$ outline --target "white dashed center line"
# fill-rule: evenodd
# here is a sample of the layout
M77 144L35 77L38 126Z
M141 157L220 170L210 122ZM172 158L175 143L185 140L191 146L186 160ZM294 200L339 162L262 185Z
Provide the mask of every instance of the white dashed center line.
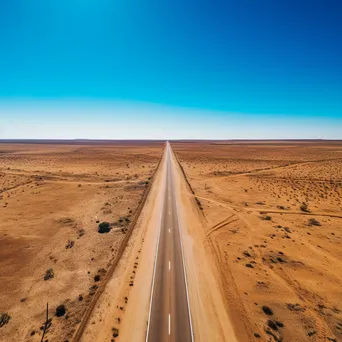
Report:
M171 318L169 313L169 315L168 319L169 317L168 322L168 332L170 336L171 333Z

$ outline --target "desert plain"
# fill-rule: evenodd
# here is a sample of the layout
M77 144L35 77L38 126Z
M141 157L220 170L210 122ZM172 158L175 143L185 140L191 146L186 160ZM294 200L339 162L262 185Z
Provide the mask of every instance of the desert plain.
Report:
M8 323L0 327L0 341L40 341L43 334L47 302L51 319L43 341L67 341L72 337L77 326L115 259L145 190L151 181L162 154L164 144L156 142L74 143L0 143L0 287L1 291L0 312L10 315ZM109 222L112 230L106 234L98 234L98 225L102 222ZM66 314L56 320L55 313L58 305L65 305Z
M205 229L209 253L213 253L220 275L220 283L225 299L225 305L240 341L342 341L342 143L318 141L236 141L212 142L179 142L172 145L192 189L193 195L202 215L203 229Z
M196 254L208 259L213 271L209 274L201 261L188 259L190 299L204 289L209 293L211 284L218 284L222 308L216 312L226 311L238 341L342 341L342 141L172 141L171 145L188 190L180 186L183 199L182 217L187 226L185 253L198 241ZM89 308L119 255L123 244L128 244L124 257L128 266L120 261L121 272L114 274L87 324L83 341L126 341L114 330L127 324L128 328L147 313L145 307L134 305L144 295L148 301L153 259L153 242L147 242L155 234L148 217L160 201L151 197L141 214L145 220L145 228L125 240L143 198L153 182L155 188L149 196L154 196L161 184L154 174L163 158L164 142L126 142L99 143L0 143L0 313L11 316L0 327L0 341L40 341L45 327L46 303L49 303L50 323L47 328L44 341L72 341ZM193 301L193 317L201 300L206 311L197 317L213 321L209 295ZM216 278L200 290L191 285L200 282L200 277ZM100 222L110 222L110 232L102 234L97 231ZM127 284L135 274L134 291L129 295ZM115 301L120 282L126 286L120 293L121 303ZM67 312L56 317L56 307L63 304ZM208 337L200 337L195 325L195 340L206 341ZM212 335L212 341L224 341L216 336ZM141 242L145 246L141 257Z

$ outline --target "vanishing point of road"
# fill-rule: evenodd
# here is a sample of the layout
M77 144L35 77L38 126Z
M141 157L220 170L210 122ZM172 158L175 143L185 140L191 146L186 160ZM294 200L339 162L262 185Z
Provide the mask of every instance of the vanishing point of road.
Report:
M181 233L174 187L174 162L171 155L171 147L167 142L165 155L166 161L166 178L165 195L163 201L163 210L157 245L157 250L155 260L148 325L146 338L146 342L162 342L166 341L183 342L193 342L193 334L185 268Z

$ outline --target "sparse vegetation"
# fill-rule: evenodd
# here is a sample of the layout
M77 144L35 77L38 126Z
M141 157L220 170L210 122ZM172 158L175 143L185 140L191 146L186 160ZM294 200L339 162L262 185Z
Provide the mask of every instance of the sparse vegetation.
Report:
M267 324L272 330L278 330L278 327L275 321L273 320L269 320L268 319Z
M69 249L73 247L75 243L76 242L72 240L68 240L68 243L66 245L66 249Z
M7 313L1 313L0 316L0 327L2 327L7 324L8 324L9 320L10 322L11 316Z
M47 270L44 276L44 280L46 281L50 279L54 278L54 272L52 268L51 268Z
M55 315L58 317L60 317L64 316L66 312L66 308L65 305L61 304L62 305L59 305L56 309Z
M98 288L98 286L96 285L94 285L90 287L89 290L89 295L94 295Z
M276 325L280 328L283 328L284 327L284 323L283 323L279 321L275 321Z
M269 307L265 305L264 306L263 304L262 309L265 314L270 316L273 315L273 310Z
M151 184L153 173L163 153L162 144L139 143L110 146L96 146L91 143L85 149L74 144L60 146L41 144L38 150L30 144L16 145L6 144L6 152L1 153L0 168L0 206L3 212L0 232L4 245L1 251L0 269L6 270L6 280L1 283L0 300L3 307L0 312L7 312L11 317L9 323L0 329L0 341L32 341L71 341L73 335L85 310L95 298L89 294L99 292L98 286L106 279L106 275L99 272L100 267L110 270L127 240L120 229L129 234L126 229L135 216L140 214L139 203L144 201L146 190L145 184L140 188L135 187L139 180L147 181ZM111 231L106 235L98 233L98 227L101 222L117 221L120 216L124 219L121 226L113 236L114 225L110 224ZM49 302L48 314L54 322L42 340L45 323L45 305ZM64 304L67 312L59 318L55 316L56 307L60 304ZM123 172L122 159L128 162L131 167ZM9 318L1 313L1 325L6 324ZM100 282L94 282L94 277L98 273L100 277ZM112 210L113 214L103 214L108 208ZM137 174L137 179L132 179L133 174ZM12 151L19 152L14 157ZM105 184L104 179L111 179ZM20 151L26 151L23 155Z
M119 336L119 330L116 328L114 327L112 328L113 334L112 334L114 338L115 336L115 338Z
M314 218L310 218L308 222L308 225L311 226L321 226L321 223Z
M305 310L301 305L297 303L295 304L287 303L286 306L287 306L289 310L294 311L305 311Z
M271 221L272 219L272 217L268 215L264 216L261 216L261 219L267 221ZM262 211L261 214L263 214Z
M110 232L111 229L110 224L109 222L103 222L99 224L98 228L98 232L101 234L107 233Z
M310 209L309 211L307 203L303 202L300 206L300 210L304 212L310 212Z

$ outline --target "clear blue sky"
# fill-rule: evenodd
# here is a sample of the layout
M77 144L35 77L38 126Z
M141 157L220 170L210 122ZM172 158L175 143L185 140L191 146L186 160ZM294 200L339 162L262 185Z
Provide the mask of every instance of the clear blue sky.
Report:
M342 2L338 0L221 0L190 1L186 0L0 0L0 138L263 138L342 138Z

